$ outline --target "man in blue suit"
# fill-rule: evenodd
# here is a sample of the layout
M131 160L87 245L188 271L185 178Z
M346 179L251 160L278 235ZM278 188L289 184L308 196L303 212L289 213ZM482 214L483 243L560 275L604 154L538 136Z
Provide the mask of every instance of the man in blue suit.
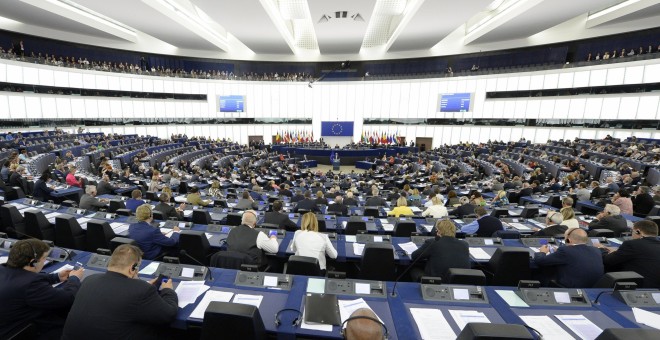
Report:
M578 228L568 229L565 233L565 246L560 247L551 253L551 248L547 245L542 246L539 253L535 254L534 261L536 265L542 268L547 267L552 267L556 269L556 280L561 286L569 288L588 288L593 286L604 274L604 269L601 252L598 248L588 245L589 239L585 230Z
M173 229L170 236L163 235L160 229L151 225L153 218L152 210L149 204L143 204L137 208L136 213L137 223L129 224L129 237L137 242L139 248L143 251L145 259L153 260L158 258L168 252L174 251L178 245L179 241L179 234L180 230L176 225Z

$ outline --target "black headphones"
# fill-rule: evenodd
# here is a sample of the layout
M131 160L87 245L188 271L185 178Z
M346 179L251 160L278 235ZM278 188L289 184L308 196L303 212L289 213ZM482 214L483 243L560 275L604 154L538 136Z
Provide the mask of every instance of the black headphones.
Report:
M138 263L134 263L131 268L134 272L135 271L137 270L139 265Z
M570 243L569 236L570 238L570 235L576 230L581 228L572 228L567 234L565 238L565 243L568 244Z
M26 244L28 244L31 249L33 253L33 257L31 261L30 259L29 266L32 267L36 267L36 264L38 260L37 257L38 256L36 251L32 244L28 241L26 239Z
M299 326L302 321L302 314L298 309L290 308L286 308L277 312L275 316L275 324L277 328L281 325L280 314L284 312L289 311L295 312L297 313L297 317L293 320L292 325L293 326Z
M349 321L360 319L365 319L370 320L382 326L383 332L383 340L387 340L389 337L389 333L387 328L384 323L377 319L369 316L352 316L354 317L350 317L343 322L341 326L341 333L343 338L346 339L346 334L345 332L346 330L345 325L346 327Z

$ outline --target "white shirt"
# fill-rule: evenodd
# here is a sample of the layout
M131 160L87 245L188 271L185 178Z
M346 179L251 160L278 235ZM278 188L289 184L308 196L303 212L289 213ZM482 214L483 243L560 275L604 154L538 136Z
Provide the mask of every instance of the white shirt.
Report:
M277 253L279 246L277 239L273 238L269 238L264 232L259 232L256 242L257 248L273 254Z
M319 259L319 265L321 270L326 270L326 255L333 259L337 258L338 253L329 239L328 235L311 231L299 230L295 232L292 244L292 249L297 256L305 256Z
M441 218L449 215L446 207L442 205L433 205L429 207L423 212L422 211L422 216L429 216L429 215L434 218Z

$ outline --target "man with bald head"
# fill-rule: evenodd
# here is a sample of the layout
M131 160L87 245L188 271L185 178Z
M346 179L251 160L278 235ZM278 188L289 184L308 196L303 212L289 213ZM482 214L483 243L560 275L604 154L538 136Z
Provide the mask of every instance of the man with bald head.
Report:
M542 246L539 252L535 254L534 261L538 267L555 269L556 276L554 278L559 285L569 288L584 288L591 287L604 275L604 267L601 253L599 249L591 245L586 231L579 228L572 228L565 231L565 245L555 249L547 245ZM552 278L548 271L544 271L543 275L546 282Z
M384 339L384 327L378 322L378 318L374 312L366 308L360 308L353 312L349 318L356 318L347 322L346 323L346 327L344 331L344 338L347 340L380 340Z
M243 212L241 224L230 231L227 238L227 250L239 252L247 255L252 259L252 264L256 264L261 266L267 264L267 260L264 252L273 253L277 253L279 246L275 235L269 236L262 232L255 229L257 221L257 215L255 211L251 210Z

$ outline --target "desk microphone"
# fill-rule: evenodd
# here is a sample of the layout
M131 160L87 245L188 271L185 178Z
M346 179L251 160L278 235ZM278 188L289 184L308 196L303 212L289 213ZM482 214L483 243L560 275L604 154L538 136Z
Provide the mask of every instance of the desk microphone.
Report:
M179 254L185 256L190 259L192 260L201 266L202 266L207 269L207 270L209 274L209 280L212 281L213 281L212 273L209 267L205 265L189 254L188 255L187 251L182 249L183 250L180 250Z
M17 231L14 227L10 227L6 229L8 232L13 233L32 239L43 241L30 235ZM72 260L73 257L76 256L76 253L65 248L54 245L52 247L57 248L63 250L67 255L67 257L63 259L66 260Z
M392 290L391 297L395 297L397 296L396 291L396 286L401 278L416 264L431 247L432 246L428 246L418 257L418 258L412 261L405 269L396 279L394 282L393 288ZM412 253L411 252L410 257L412 257Z

